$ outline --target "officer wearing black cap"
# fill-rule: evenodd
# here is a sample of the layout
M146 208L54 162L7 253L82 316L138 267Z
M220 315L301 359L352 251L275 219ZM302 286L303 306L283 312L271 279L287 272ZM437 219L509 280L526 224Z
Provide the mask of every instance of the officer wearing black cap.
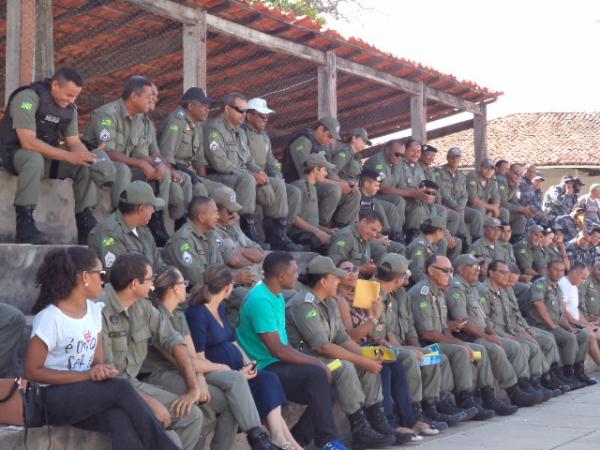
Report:
M565 241L569 241L575 237L580 230L584 230L592 227L592 222L585 218L586 210L585 205L575 205L572 210L567 213L567 214L556 217L555 222L558 225L562 226L564 234Z

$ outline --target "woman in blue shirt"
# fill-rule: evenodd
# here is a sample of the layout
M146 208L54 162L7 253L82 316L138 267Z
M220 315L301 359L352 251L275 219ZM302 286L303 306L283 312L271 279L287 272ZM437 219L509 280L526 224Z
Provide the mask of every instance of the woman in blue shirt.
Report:
M286 403L286 398L278 376L272 373L256 370L256 362L250 361L236 341L234 333L225 311L222 303L230 294L233 288L233 273L225 266L216 266L208 269L204 275L204 284L193 289L186 316L196 351L203 357L214 363L223 364L234 370L240 370L247 378L260 416L269 430L272 442L281 448L290 450L302 448L293 438L281 414L281 406Z

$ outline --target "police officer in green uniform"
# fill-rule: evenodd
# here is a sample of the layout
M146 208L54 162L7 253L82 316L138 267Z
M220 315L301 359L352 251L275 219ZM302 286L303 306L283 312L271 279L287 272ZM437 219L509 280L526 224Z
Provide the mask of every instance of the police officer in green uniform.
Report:
M102 310L103 327L102 332L105 361L118 369L120 376L129 380L164 424L175 430L180 440L177 444L185 450L192 450L200 438L202 427L202 414L195 404L200 400L200 392L191 360L183 337L173 329L171 325L148 300L144 300L152 286L153 272L150 263L145 256L138 253L128 253L118 257L114 264L110 279L110 284L105 287L100 300L106 304ZM153 385L137 380L150 345L157 347L173 358L185 381L187 392L180 397Z
M247 113L247 100L242 94L233 92L224 97L223 113L208 124L206 157L209 163L209 178L227 185L235 190L238 202L243 206L240 216L240 224L245 233L256 242L260 241L254 222L254 214L257 201L263 208L263 228L268 231L267 235L270 243L276 248L296 250L297 246L287 237L286 222L288 207L285 184L282 179L268 176L262 168L255 163L248 145L248 140L242 127Z
M16 214L16 241L21 243L42 244L50 243L47 236L37 229L33 214L39 198L42 178L59 179L69 178L73 180L73 191L75 203L75 214L79 243L85 243L87 235L96 223L92 211L97 203L97 187L115 181L114 169L106 154L98 149L89 152L79 138L77 109L74 104L82 89L83 81L79 73L72 69L63 68L57 71L51 78L18 88L8 99L4 116L0 122L0 163L18 178L14 203ZM59 148L61 138L68 150Z
M499 239L495 242L496 250L497 259L498 259L507 263L508 264L516 264L517 262L511 242L512 229L510 224L504 222L501 227Z
M437 244L445 237L445 230L443 221L440 217L434 216L427 219L419 226L420 234L413 239L406 249L406 255L410 260L411 279L414 284L426 277L425 264L426 260L433 254L438 254L437 249Z
M118 256L125 253L136 251L146 256L155 270L162 266L163 262L153 237L147 225L154 210L165 206L163 199L155 197L152 188L146 183L142 181L135 181L127 185L121 195L117 210L95 226L89 235L88 242L89 248L94 251L102 263L105 270L109 271Z
M514 239L516 242L525 231L527 219L535 216L535 214L529 206L523 206L520 202L518 197L519 189L519 184L523 177L524 168L522 164L514 163L510 165L507 175L502 175L496 176L501 204L502 207L509 211L510 220L509 222L512 228L514 235Z
M600 261L598 261L591 268L590 274L582 286L579 287L579 308L589 322L596 322L600 321Z
M104 144L104 149L113 163L116 171L115 180L112 187L112 197L113 207L117 207L121 193L132 179L147 181L159 185L155 191L164 200L165 205L169 205L169 186L172 178L166 167L161 163L160 158L154 159L150 156L137 158L133 156L134 151L147 145L145 141L148 137L145 128L143 115L149 111L152 97L152 83L146 78L142 76L133 76L126 81L121 98L106 104L92 111L90 122L85 130L84 139L90 144L96 146ZM163 245L168 237L164 224L163 210L157 210L152 216L149 226L159 246Z
M468 205L479 213L483 222L484 216L490 216L498 219L505 223L509 222L509 212L500 206L500 197L497 183L494 177L494 172L495 164L493 160L487 158L482 160L477 170L472 171L467 175L466 180L468 199Z
M471 244L466 252L472 255L481 258L488 264L495 259L501 259L500 251L501 252L498 242L502 228L502 223L496 218L489 217L485 219L483 227L483 236Z
M523 274L531 277L542 276L546 275L547 267L547 263L545 259L544 254L541 249L544 229L538 225L533 225L528 231L526 238L514 244L513 248L517 261L519 267Z
M266 100L259 98L254 98L248 101L248 111L246 115L246 120L243 126L248 140L248 146L256 164L270 177L283 179L283 175L281 171L281 164L276 159L272 151L271 142L269 137L265 130L266 125L270 114L275 113L267 105ZM291 224L293 219L299 212L301 205L301 195L298 189L287 182L285 185L288 204L287 226ZM294 250L298 251L302 248L288 248L290 251ZM269 234L267 234L267 243L269 240Z
M357 184L362 170L361 153L367 146L371 146L372 144L368 137L367 131L363 128L354 128L348 135L343 137L342 142L346 145L340 149L333 155L332 162L335 167L332 171L342 179L350 183Z
M15 367L17 360L19 345L22 339L25 330L26 320L24 315L20 310L13 306L5 303L0 303L0 377L16 376Z
M467 242L471 242L481 237L483 232L483 216L475 209L467 206L468 199L467 184L466 176L459 169L460 162L462 154L460 148L454 147L447 151L447 163L436 169L436 181L440 188L439 192L441 197L441 201L443 205L459 214L460 218L458 230L458 234L462 236L467 236Z
M558 260L548 264L548 275L535 280L531 288L531 306L528 312L529 321L533 324L552 333L559 347L564 377L574 389L587 385L584 369L584 363L589 344L586 331L573 329L566 319L563 309L563 295L557 281L564 275L564 264Z
M283 160L283 174L287 182L291 183L302 177L304 162L309 154L317 153L322 155L331 163L331 146L334 140L340 140L340 125L335 117L322 117L317 123L313 129L304 129L300 134L293 138L288 148L284 151ZM355 222L358 214L360 199L357 184L353 184L339 177L333 170L324 181L316 185L319 198L319 220L321 225L328 227L339 228Z
M479 294L476 284L479 277L480 264L483 260L472 255L466 254L458 256L454 264L458 273L454 276L445 295L449 319L461 323L460 331L454 333L454 336L464 341L477 344L484 347L490 360L492 371L501 388L505 389L513 404L517 406L529 406L541 402L542 397L523 390L519 387L519 381L525 383L530 377L528 364L529 348L522 348L517 341L497 335L487 315L490 309L488 298Z
M448 288L453 269L449 259L443 256L431 255L426 262L426 272L427 276L409 290L408 295L413 313L415 327L422 345L428 345L438 343L442 352L447 355L451 365L454 378L454 384L459 406L466 409L473 407L477 408L478 412L474 420L484 420L493 417L496 409L500 412L509 412L506 404L500 404L494 395L493 388L494 381L489 359L484 347L474 344L469 344L454 337L451 332L459 331L464 322L448 321L448 314L443 291ZM481 388L483 404L479 404L475 399L474 392L475 388ZM476 356L475 351L479 352L480 358L474 365Z
M487 299L488 311L487 315L494 331L499 337L510 339L520 344L528 357L529 379L519 379L519 386L526 391L537 391L541 400L545 401L561 393L560 384L554 385L550 372L550 365L546 363L543 351L534 336L534 332L520 313L516 299L507 289L509 281L510 270L505 262L498 260L493 260L488 267L488 278L483 282L478 284L477 287L480 297ZM542 383L551 385L553 389L546 389Z
M457 408L451 395L453 387L452 374L447 356L443 355L440 364L433 364L420 367L419 360L428 350L420 347L414 326L412 313L404 287L410 278L409 261L402 255L388 252L379 263L374 281L379 282L381 291L382 315L378 320L372 319L377 323L371 333L372 337L385 339L393 348L406 371L410 391L413 410L419 419L424 415L435 422L444 422L452 424L471 419L478 412L474 409L468 412ZM437 428L436 423L431 424Z
M347 333L341 320L335 296L340 277L345 277L349 273L336 268L332 260L324 256L316 256L308 264L303 282L306 288L299 291L286 305L286 329L290 345L301 351L321 359L327 364L337 359L341 361L341 367L332 371L332 381L341 409L347 416L351 426L353 445L362 448L382 448L395 443L394 431L387 422L382 409L382 397L380 372L382 363L362 355L361 347L351 339Z

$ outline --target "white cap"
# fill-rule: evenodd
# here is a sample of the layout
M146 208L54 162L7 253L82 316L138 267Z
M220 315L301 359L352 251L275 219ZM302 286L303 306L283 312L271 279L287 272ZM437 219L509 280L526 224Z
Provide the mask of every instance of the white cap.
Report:
M247 108L249 110L254 110L261 114L267 114L274 113L274 111L268 108L266 100L265 100L261 98L254 98L250 100L249 100Z

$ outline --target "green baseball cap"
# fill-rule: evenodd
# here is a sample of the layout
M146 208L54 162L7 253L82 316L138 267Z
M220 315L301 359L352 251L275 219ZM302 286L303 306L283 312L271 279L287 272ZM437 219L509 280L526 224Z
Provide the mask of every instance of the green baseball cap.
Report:
M428 219L425 220L429 222L430 226L434 227L435 228L444 229L446 228L444 222L441 217L437 216L433 216Z
M378 266L383 267L385 265L389 266L389 270L394 273L402 274L406 274L410 277L410 273L409 266L411 261L407 259L402 255L397 253L389 252L391 253L386 253L380 261Z
M319 118L318 123L324 126L332 135L335 140L340 140L340 126L339 122L336 118L332 117L324 117L320 119Z
M312 259L308 264L306 271L309 274L333 274L339 277L346 277L350 272L343 270L336 267L332 259L328 257L319 255Z
M305 167L310 168L308 169L325 167L329 170L335 169L335 165L328 162L324 156L318 153L310 153L306 158L304 163Z
M214 191L212 196L216 204L223 207L229 211L236 212L240 211L243 207L236 200L236 196L235 192L227 188L219 188Z
M502 227L502 225L501 221L496 218L492 218L490 217L485 219L483 226L486 227L490 227L494 228L499 227L497 228Z
M157 208L163 208L165 205L164 199L155 197L152 187L145 182L137 180L139 181L134 181L128 184L124 190L120 193L120 201L129 204L139 205L148 204L152 205Z
M454 267L457 268L463 266L468 266L477 265L481 263L484 259L480 257L477 257L471 254L462 254L458 256L457 256L454 261Z
M360 137L365 141L367 145L371 146L373 143L369 140L367 132L365 128L355 128L351 130L350 135L352 137L356 136Z

